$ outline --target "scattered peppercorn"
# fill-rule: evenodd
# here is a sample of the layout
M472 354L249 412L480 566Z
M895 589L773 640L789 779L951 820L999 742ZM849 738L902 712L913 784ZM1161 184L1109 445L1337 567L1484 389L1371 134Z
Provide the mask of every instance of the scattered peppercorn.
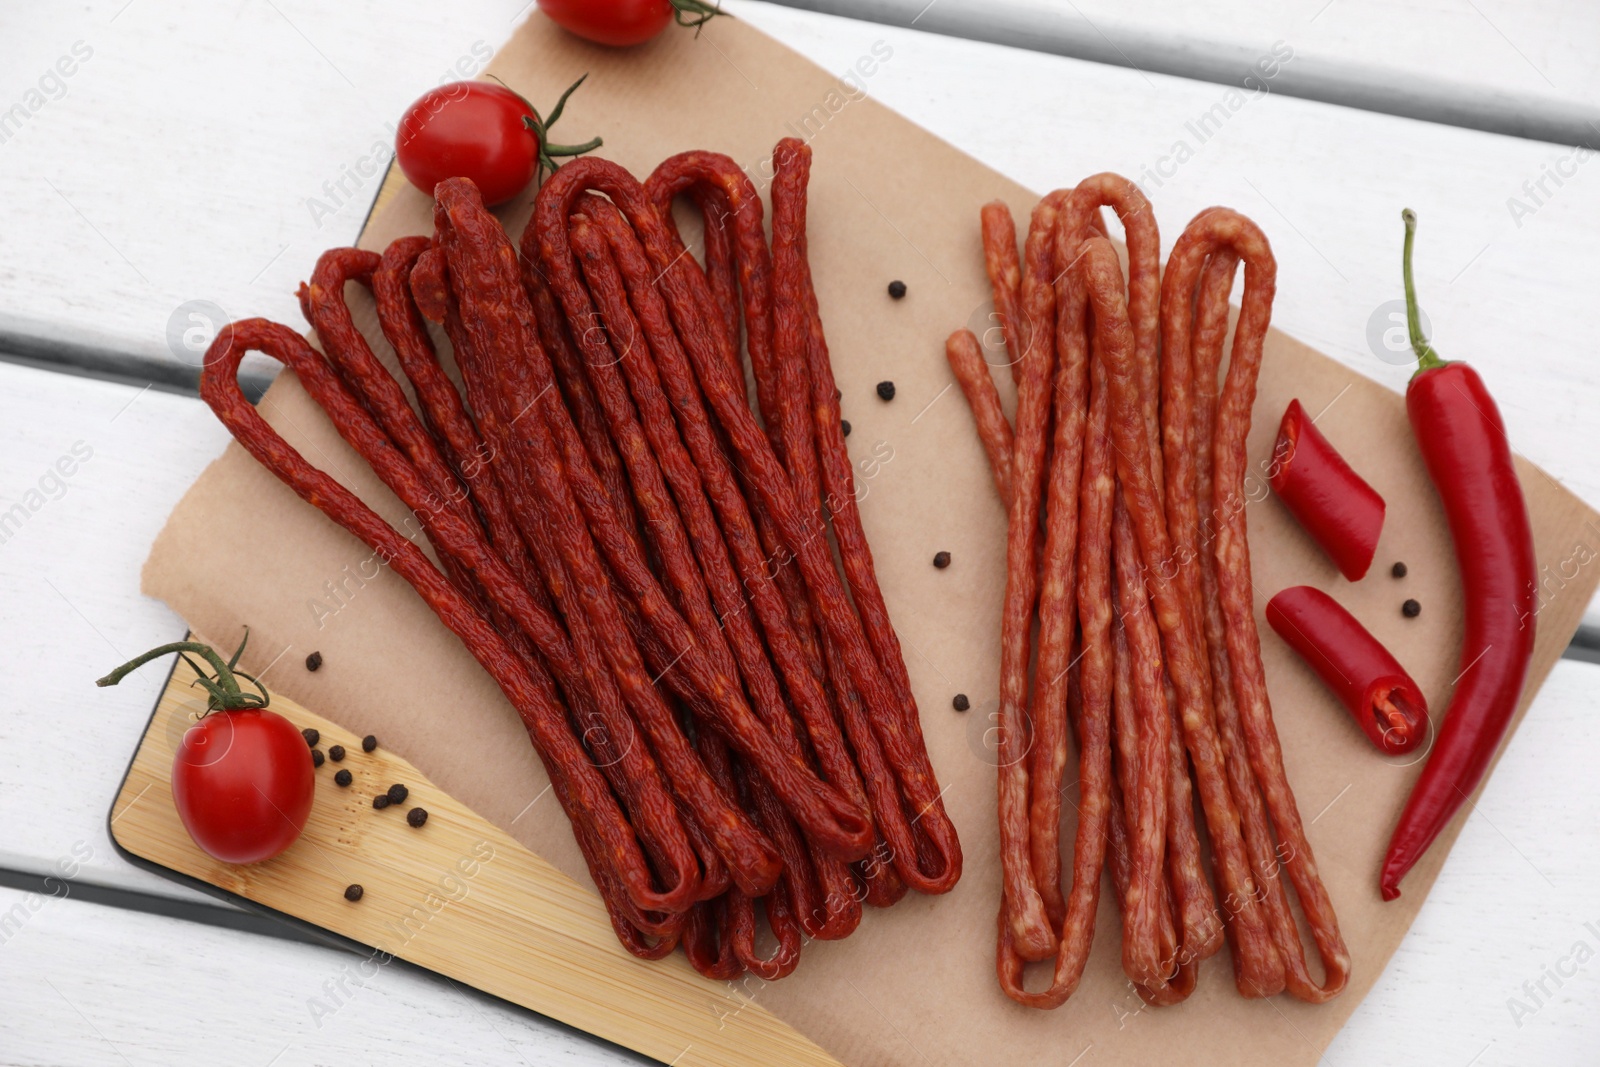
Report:
M307 670L313 672L317 671L322 666L323 660L322 654L318 651L314 651L306 657L305 664Z
M880 381L876 387L876 392L879 398L887 402L892 400L895 395L895 384L891 381Z
M301 732L306 742L309 746L314 748L320 741L320 734L318 730L314 728L305 728Z
M843 437L848 437L851 432L851 423L847 420L841 420L841 429Z
M906 295L907 287L903 281L897 279L890 282L887 288L888 293L892 298L897 300L901 299Z
M362 747L363 751L369 753L375 750L377 746L377 741L374 735L369 734L364 737L362 741Z
M947 551L938 551L933 558L933 564L936 568L943 569L949 567L951 560L951 554Z
M407 824L414 828L419 828L425 824L428 818L428 812L424 809L420 807L413 807L408 812L406 818Z
M405 785L396 783L390 786L387 792L387 796L390 802L394 804L399 804L405 801L408 795L408 790Z
M379 794L373 797L372 806L374 809L381 810L387 808L391 802L389 798L386 794Z
M319 749L312 749L311 754L314 767L320 768L324 764L325 758L324 753Z
M335 774L334 779L335 783L341 787L347 787L352 783L353 779L351 772L347 769L341 769Z
M953 699L952 704L955 711L962 712L969 710L970 706L970 701L967 695L963 693L957 693Z
M1397 579L1405 577L1408 570L1405 562L1396 562L1391 569L1392 576Z
M344 892L345 899L352 902L356 902L362 899L364 892L363 887L358 884L350 884Z
M328 758L336 762L342 762L346 754L344 747L336 744L329 747L328 752Z
M1415 618L1421 613L1421 605L1416 599L1407 599L1402 606L1402 614L1408 618Z

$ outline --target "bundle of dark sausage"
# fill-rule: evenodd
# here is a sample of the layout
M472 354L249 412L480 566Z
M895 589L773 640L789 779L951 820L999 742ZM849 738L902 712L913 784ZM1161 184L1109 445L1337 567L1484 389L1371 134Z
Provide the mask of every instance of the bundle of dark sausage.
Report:
M1313 1003L1334 997L1348 981L1349 958L1288 783L1264 682L1253 608L1245 517L1246 438L1275 283L1275 264L1266 239L1250 220L1223 208L1201 212L1173 247L1163 274L1154 211L1133 182L1105 173L1044 198L1034 211L1019 263L1010 211L997 202L982 211L983 248L1018 396L1014 425L1007 421L977 337L960 330L947 342L947 358L969 403L1008 517L1008 570L1001 626L999 819L1003 879L996 966L1006 995L1030 1007L1055 1008L1075 991L1090 951L1101 872L1108 862L1123 915L1122 967L1145 1001L1172 1004L1193 992L1199 963L1229 942L1240 993L1259 998L1285 991ZM1077 822L1070 893L1063 897L1059 819L1070 722L1079 745ZM1233 275L1242 261L1246 284L1226 375L1219 384ZM1309 972L1284 876L1292 885L1322 964L1320 983ZM1112 207L1126 229L1130 270L1127 279L1099 215ZM1206 879L1193 804L1198 793L1218 885ZM1024 987L1024 964L1054 959L1052 979L1043 990Z
M770 247L754 183L727 157L698 151L670 158L643 184L617 165L590 156L564 166L541 189L519 252L465 178L435 188L435 234L398 240L382 254L344 248L326 252L300 298L323 351L287 327L254 318L223 329L206 357L201 393L244 448L307 501L374 548L420 595L493 676L524 721L624 947L652 959L681 946L698 971L720 979L748 970L769 981L792 973L806 939L847 937L868 905L889 906L907 892L946 893L961 875L962 854L924 745L917 708L855 505L857 497L806 252L806 196L811 150L791 138L777 145ZM288 445L239 391L236 368L250 350L285 362L343 437L415 515L439 562ZM382 330L416 405L355 325L344 294L349 281L372 289ZM670 209L681 193L705 216L705 263L686 254ZM443 326L463 388L458 392L427 326ZM741 335L756 379L759 422L746 397ZM758 909L773 936L770 955L758 950Z

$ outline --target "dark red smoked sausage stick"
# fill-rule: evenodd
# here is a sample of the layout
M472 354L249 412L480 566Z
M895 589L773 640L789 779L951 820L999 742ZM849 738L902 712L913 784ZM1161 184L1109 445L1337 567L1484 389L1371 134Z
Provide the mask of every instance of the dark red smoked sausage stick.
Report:
M938 848L942 873L936 884L947 890L959 874L959 842L942 806L938 785L920 738L911 725L916 711L899 704L878 666L823 542L809 537L791 483L747 405L742 384L734 379L726 332L719 324L699 265L679 263L664 223L634 179L619 167L604 160L593 159L563 166L541 192L525 242L541 257L559 294L562 274L571 275L571 250L563 222L572 201L590 187L605 193L628 218L660 273L659 282L693 368L661 366L662 373L681 380L687 371L697 378L733 449L749 473L749 479L799 563L809 588L820 604L819 619L838 644L909 801L923 814L919 825ZM691 420L696 412L685 408L678 413Z
M661 903L650 889L648 870L633 833L600 774L571 733L563 709L547 700L512 649L446 580L421 551L335 480L310 465L265 422L238 388L237 366L248 351L260 351L291 366L303 382L311 379L334 406L330 416L343 435L371 451L395 456L391 474L419 503L426 495L419 478L399 461L382 432L333 375L321 358L295 331L257 318L224 326L208 352L201 380L201 395L244 448L299 495L380 553L396 572L412 584L445 625L457 635L497 682L522 716L557 789L567 795L570 815L604 848L605 863L627 879L629 897L640 910L653 910ZM447 508L429 514L440 542L469 553L472 534ZM479 573L495 584L515 585L509 573L485 550L479 553Z

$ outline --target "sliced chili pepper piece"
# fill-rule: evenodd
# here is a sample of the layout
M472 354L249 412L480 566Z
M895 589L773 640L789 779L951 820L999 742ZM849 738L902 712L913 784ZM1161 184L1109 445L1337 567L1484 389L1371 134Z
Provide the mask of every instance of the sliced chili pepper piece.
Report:
M1385 514L1385 501L1347 462L1307 416L1298 399L1292 399L1282 418L1269 474L1269 484L1301 526L1314 539L1349 581L1357 581L1367 573L1374 557Z
M1397 755L1414 750L1428 733L1427 705L1423 693L1390 652L1332 597L1311 586L1295 586L1279 592L1266 606L1267 622L1337 696L1375 747L1386 754Z

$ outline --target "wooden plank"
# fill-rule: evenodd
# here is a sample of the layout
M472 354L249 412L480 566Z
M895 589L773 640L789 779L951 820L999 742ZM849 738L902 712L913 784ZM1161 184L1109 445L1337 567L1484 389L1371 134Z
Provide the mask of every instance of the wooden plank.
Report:
M71 863L79 879L143 891L199 899L165 879L132 869L115 855L104 825L108 802L163 681L155 673L136 675L114 690L95 690L94 678L145 648L180 637L186 627L165 605L140 595L138 577L147 549L180 495L228 439L207 408L196 399L0 364L0 599L6 682L0 689L0 845L0 866L45 875Z
M343 744L355 782L343 790L331 781L338 765L329 760L318 772L316 801L300 838L279 857L244 867L219 862L197 849L180 822L171 796L171 770L176 743L206 707L189 666L180 660L159 702L113 808L112 832L120 847L150 861L372 947L369 961L395 956L669 1063L720 1067L759 1062L777 1067L838 1067L836 1061L753 1000L735 997L728 984L702 980L679 953L645 966L621 948L597 897L438 788L406 760L384 749L364 754L360 737L283 697L273 707L300 727L318 729L323 745ZM380 813L370 800L395 782L408 785L406 803ZM410 828L403 812L413 805L425 808L429 817L421 828ZM350 883L365 888L354 904L342 895Z
M1107 168L1129 173L1150 187L1169 238L1201 207L1223 201L1262 218L1274 235L1282 282L1274 321L1289 332L1396 388L1405 373L1374 355L1367 341L1370 320L1397 293L1398 208L1408 203L1422 212L1422 293L1443 351L1481 363L1505 412L1514 445L1590 501L1600 501L1600 449L1575 447L1600 387L1600 375L1582 340L1600 335L1600 306L1588 296L1588 266L1600 238L1600 214L1588 209L1600 166L1590 158L1559 188L1545 175L1575 162L1555 146L1387 117L1269 94L1233 105L1217 85L739 0L732 10L832 71L845 71L881 39L894 53L864 85L873 96L1029 187L1046 189ZM0 329L173 361L164 330L171 314L188 300L204 298L237 318L254 313L298 324L293 289L323 248L353 241L376 179L362 179L359 198L314 221L307 202L389 135L387 125L417 91L481 40L497 45L510 29L503 5L468 0L443 33L421 10L401 9L386 32L384 58L340 54L355 90L309 43L359 40L366 16L353 8L285 4L248 8L238 17L197 1L176 8L180 35L152 8L138 3L111 24L112 4L65 25L36 5L16 13L36 41L87 35L104 42L69 87L4 148L13 165L0 170L0 198L31 225L14 229L0 248ZM205 146L179 169L156 157L172 144ZM34 44L10 68L29 71L54 59ZM1201 141L1188 128L1220 107L1227 118ZM127 160L117 175L85 163L101 156ZM160 185L128 185L127 170L150 175ZM1173 148L1182 139L1194 155L1176 167ZM240 114L252 116L249 137L238 132ZM1543 180L1536 204L1523 185ZM814 142L821 159L829 144L825 130ZM1512 198L1533 209L1512 217ZM248 39L249 49L209 47ZM1339 0L1317 23L1341 14Z
M1600 146L1600 75L1592 59L1592 46L1600 37L1600 9L1550 1L1522 4L1490 0L1444 5L1417 0L1392 3L1379 0L1255 0L1182 3L1169 0L1133 5L1110 0L1082 0L1066 5L1044 0L776 0L787 6L917 28L959 38L1011 45L1111 65L1229 85L1241 85L1276 44L1289 44L1295 60L1273 79L1273 92L1393 115L1562 144Z
M643 1062L638 1055L401 962L375 967L359 955L89 904L73 899L0 888L0 996L7 1008L0 1035L0 1061L11 1067L55 1067L62 1064L159 1064L169 1067L206 1067L222 1063L286 1067L378 1063L393 1065L468 1062L485 1067L619 1067Z

